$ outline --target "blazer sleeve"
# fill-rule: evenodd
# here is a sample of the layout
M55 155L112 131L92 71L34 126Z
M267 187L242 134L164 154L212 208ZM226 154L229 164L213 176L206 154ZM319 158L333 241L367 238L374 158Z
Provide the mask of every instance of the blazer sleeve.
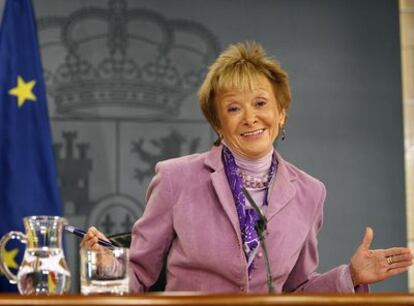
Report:
M326 190L323 184L320 182L321 190L316 211L316 218L309 232L296 263L283 287L283 291L292 292L299 292L303 291L310 292L368 292L368 286L364 285L358 286L354 288L351 277L350 270L348 265L342 265L322 274L316 272L319 263L319 259L317 243L317 236L322 226L323 220L323 206L326 195Z
M174 199L170 176L168 175L167 166L161 162L156 165L155 170L155 174L148 188L146 198L146 207L142 217L134 224L132 231L132 238L130 250L130 264L129 268L130 282L130 292L140 292L148 290L157 280L163 265L164 259L170 247L172 241L175 235L173 227L172 214Z

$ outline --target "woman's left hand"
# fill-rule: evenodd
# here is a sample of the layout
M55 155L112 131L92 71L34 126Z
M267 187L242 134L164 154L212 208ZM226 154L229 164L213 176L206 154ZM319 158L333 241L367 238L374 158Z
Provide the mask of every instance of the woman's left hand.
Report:
M369 248L373 239L373 230L367 226L363 240L352 257L350 265L351 275L354 286L362 284L369 284L381 281L390 277L406 271L413 263L413 256L409 248L401 247L397 247L386 249L369 250Z

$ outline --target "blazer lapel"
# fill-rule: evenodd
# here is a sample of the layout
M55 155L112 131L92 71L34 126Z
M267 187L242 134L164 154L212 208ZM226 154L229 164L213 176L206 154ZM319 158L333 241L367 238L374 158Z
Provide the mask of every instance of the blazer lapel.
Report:
M214 170L211 175L211 179L213 188L217 195L219 202L222 206L232 225L241 244L241 238L240 227L237 213L233 197L225 172L223 163L221 158L222 146L218 146L211 149L206 158L205 164L213 170Z
M267 212L267 219L270 220L278 212L285 206L289 203L290 200L295 196L296 190L292 183L296 178L289 173L287 168L286 163L276 151L276 157L278 161L278 169L269 194L269 206Z

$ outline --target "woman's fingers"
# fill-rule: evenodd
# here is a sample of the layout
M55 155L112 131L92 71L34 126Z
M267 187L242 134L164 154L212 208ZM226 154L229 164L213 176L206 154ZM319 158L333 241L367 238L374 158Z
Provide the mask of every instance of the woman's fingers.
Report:
M385 257L384 260L384 267L389 271L398 269L402 268L406 268L410 267L413 263L413 255L410 253L406 253L404 254L394 255Z
M392 255L390 260L391 260L392 263L403 262L411 262L413 258L413 255L410 253L405 253L407 254Z
M359 245L364 249L369 250L370 246L372 242L374 233L373 234L373 229L371 227L367 227L365 230L365 233L361 244Z
M409 267L405 267L401 268L391 269L387 272L387 277L390 277L396 275L400 273L406 272L408 271Z
M412 265L412 261L405 261L401 262L397 262L390 265L389 266L389 270L391 270L401 268L410 267Z
M410 249L406 248L392 248L384 250L383 250L377 254L384 258L384 264L390 269L400 268L407 267L411 266L413 263L413 254L412 254Z
M393 247L388 249L382 250L383 254L385 257L398 255L403 254L411 254L411 250L409 248L401 247Z
M98 244L99 240L99 239L103 239L107 240L107 238L99 231L94 227L93 226L88 229L81 242L80 245L83 248L89 249L98 250L102 248L103 247Z
M102 239L108 241L109 241L107 237L101 232L98 230L93 226L89 228L87 234L91 237L98 237L96 238Z
M98 241L98 238L93 236L92 237L85 235L80 244L82 246L80 247L90 248L94 246Z

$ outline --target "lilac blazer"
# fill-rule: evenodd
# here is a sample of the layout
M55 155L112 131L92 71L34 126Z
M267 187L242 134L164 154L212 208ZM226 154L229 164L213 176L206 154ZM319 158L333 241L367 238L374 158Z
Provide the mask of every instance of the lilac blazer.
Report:
M242 242L238 218L233 198L225 173L221 156L222 147L218 146L205 153L186 156L161 162L156 165L156 173L148 189L147 196L147 204L144 215L134 224L130 252L130 288L132 292L145 291L156 281L162 267L164 258L167 258L167 291L236 292L267 292L265 263L262 251L257 252L254 271L248 276L246 259L242 247ZM323 184L284 160L277 153L278 167L276 177L270 191L267 215L268 222L266 239L270 258L274 285L276 292L306 291L319 292L354 292L348 265L343 265L323 274L316 273L318 262L317 235L322 225L323 207L326 192ZM366 286L357 290L366 291Z

